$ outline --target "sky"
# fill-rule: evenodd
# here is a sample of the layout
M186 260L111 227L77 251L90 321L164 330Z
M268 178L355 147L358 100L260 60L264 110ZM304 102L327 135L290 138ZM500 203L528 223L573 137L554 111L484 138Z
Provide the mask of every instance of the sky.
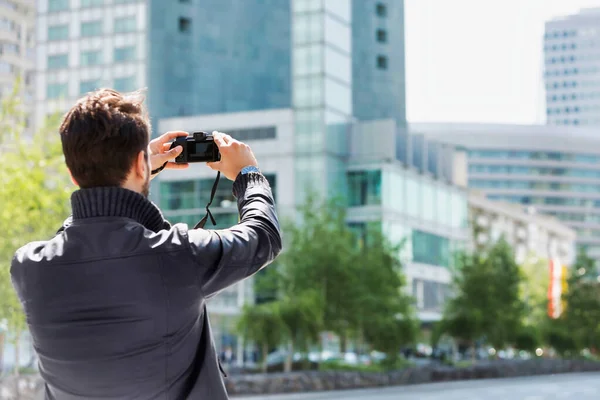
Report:
M528 124L545 123L545 105L543 83L543 45L544 23L553 18L577 13L581 8L600 7L600 0L405 0L406 68L407 90L407 117L410 122L468 122Z

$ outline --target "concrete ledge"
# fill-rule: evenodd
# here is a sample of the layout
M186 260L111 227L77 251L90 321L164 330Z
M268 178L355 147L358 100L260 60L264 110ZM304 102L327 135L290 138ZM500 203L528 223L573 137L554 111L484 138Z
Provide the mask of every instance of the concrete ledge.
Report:
M417 384L447 381L515 377L563 373L600 371L600 362L577 360L537 359L524 361L505 361L483 362L473 366L464 368L457 368L438 365L412 368L384 373L317 371L296 372L288 374L280 373L270 374L234 375L225 380L229 395L252 395L352 389ZM29 375L18 377L8 377L0 380L0 400L8 400L43 399L43 382L39 376Z
M471 367L461 368L442 366L430 366L411 368L404 370L384 373L342 372L304 372L246 375L233 376L226 380L226 385L230 395L251 395L351 389L417 384L446 381L499 378L577 372L600 371L600 362L577 360L536 359L524 361L500 361L480 363Z

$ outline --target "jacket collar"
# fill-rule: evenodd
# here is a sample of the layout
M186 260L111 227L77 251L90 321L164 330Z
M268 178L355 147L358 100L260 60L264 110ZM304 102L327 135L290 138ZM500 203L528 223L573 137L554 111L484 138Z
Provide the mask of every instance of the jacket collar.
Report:
M71 197L71 202L74 221L87 218L104 217L123 217L132 219L138 222L148 229L157 232L168 227L168 222L164 220L162 214L156 205L139 193L119 187L95 187L97 188L80 189L74 192Z

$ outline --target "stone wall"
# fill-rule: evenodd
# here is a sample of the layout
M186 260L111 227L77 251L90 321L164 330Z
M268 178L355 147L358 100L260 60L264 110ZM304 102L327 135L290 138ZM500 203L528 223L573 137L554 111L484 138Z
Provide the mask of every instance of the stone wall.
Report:
M574 372L600 371L600 363L580 360L537 359L525 361L509 361L481 362L474 366L463 368L458 368L435 365L411 368L385 373L337 372L321 372L315 371L269 374L235 375L226 379L226 385L230 395L269 394L365 388L382 386L403 385L445 381L513 377ZM42 400L43 385L39 376L23 376L0 379L0 400Z
M550 359L538 359L525 361L500 361L480 363L474 366L463 368L458 368L442 366L430 366L410 368L405 370L383 373L339 372L297 372L289 374L265 374L233 376L226 380L227 389L230 395L243 395L285 393L331 390L339 390L387 386L394 386L445 381L513 377L574 372L600 371L600 363L580 360L575 361Z

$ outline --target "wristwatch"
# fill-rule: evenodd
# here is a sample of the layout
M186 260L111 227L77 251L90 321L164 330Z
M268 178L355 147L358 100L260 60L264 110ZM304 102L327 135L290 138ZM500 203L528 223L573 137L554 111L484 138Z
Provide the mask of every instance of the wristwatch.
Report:
M252 172L256 173L260 173L260 171L258 167L254 166L246 166L241 170L241 174L244 175L245 175Z

